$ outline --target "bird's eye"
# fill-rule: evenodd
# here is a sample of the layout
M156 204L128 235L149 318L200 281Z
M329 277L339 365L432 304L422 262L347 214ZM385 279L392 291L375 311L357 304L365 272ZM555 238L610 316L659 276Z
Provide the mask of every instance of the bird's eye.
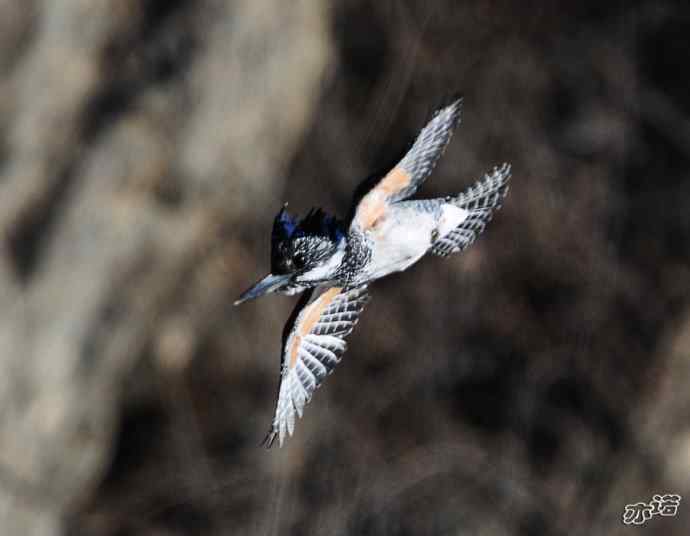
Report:
M300 254L298 254L293 257L293 263L296 268L299 269L303 268L306 262L304 256Z

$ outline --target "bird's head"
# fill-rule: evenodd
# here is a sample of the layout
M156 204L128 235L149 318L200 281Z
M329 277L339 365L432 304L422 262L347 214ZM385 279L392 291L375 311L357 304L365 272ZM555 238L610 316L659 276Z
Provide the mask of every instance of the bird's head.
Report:
M235 305L271 292L283 292L302 287L309 287L311 283L326 279L334 272L344 251L344 241L345 235L341 222L319 209L312 209L303 219L299 220L288 213L285 204L276 215L273 226L271 244L271 273L242 294Z

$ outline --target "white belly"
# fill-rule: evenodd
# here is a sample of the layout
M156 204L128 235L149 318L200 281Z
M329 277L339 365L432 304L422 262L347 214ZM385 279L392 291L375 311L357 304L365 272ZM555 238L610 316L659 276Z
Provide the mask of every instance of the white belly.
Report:
M368 275L373 279L379 278L393 272L404 270L421 258L428 250L431 244L431 237L436 225L435 219L431 213L399 214L393 213L367 234L373 243L373 248L371 260L367 268Z
M428 251L432 244L432 236L442 237L454 229L467 218L467 211L452 205L443 204L439 215L429 212L423 212L408 208L400 208L392 209L389 213L374 229L367 231L367 235L373 243L372 259L366 269L367 279L376 279L397 271L403 271L416 262Z

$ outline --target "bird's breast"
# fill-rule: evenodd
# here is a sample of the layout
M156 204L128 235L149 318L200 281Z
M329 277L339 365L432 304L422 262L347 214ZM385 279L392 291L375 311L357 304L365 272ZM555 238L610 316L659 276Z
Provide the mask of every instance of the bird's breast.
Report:
M375 226L366 231L366 236L371 248L371 258L366 270L369 278L374 279L382 277L390 273L404 270L423 256L428 250L432 243L432 235L436 226L436 219L432 213L410 210L396 209L386 211L386 215L378 220Z

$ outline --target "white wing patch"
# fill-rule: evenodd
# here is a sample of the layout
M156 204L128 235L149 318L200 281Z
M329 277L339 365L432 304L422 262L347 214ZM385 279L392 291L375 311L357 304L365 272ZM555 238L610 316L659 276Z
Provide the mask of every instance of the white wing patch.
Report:
M326 376L332 372L347 347L345 338L355 326L363 309L369 298L365 285L345 291L340 288L332 288L320 294L318 298L305 305L298 315L283 347L281 369L281 379L276 410L271 428L264 441L265 445L270 448L277 436L281 447L286 437L293 434L296 416L301 418L304 407Z
M434 254L445 257L453 253L462 251L472 244L491 219L495 210L499 209L502 200L508 192L508 184L511 174L510 165L504 164L498 168L495 168L466 191L454 198L448 198L447 203L467 211L467 216L459 225L436 241L430 251Z

